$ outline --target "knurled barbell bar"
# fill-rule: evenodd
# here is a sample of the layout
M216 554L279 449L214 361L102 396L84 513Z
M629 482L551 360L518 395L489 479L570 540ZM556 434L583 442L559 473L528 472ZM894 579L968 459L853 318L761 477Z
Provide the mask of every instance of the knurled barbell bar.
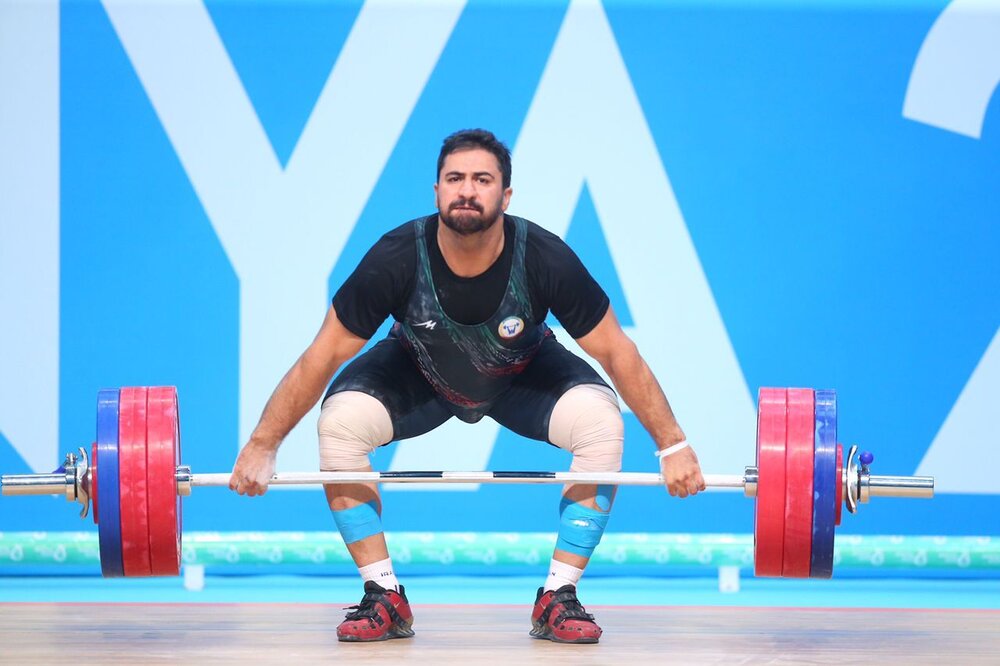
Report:
M179 412L175 387L129 387L98 392L97 437L89 452L86 448L67 455L63 466L52 474L0 475L0 491L7 496L57 494L82 504L81 517L87 517L92 501L94 522L98 524L102 572L105 577L178 575L180 570L181 534L181 497L190 494L193 486L227 486L230 473L196 474L180 463ZM869 472L873 456L852 445L845 461L837 437L836 393L831 390L764 388L759 391L756 466L746 467L742 475L705 475L706 488L742 488L746 496L756 498L754 536L755 575L765 576L829 578L832 574L835 526L840 524L842 505L853 513L873 496L932 498L935 479L924 476L875 476ZM572 483L657 486L665 483L660 473L628 473L411 471L407 472L324 472L275 474L271 485L308 485L369 482L394 483Z

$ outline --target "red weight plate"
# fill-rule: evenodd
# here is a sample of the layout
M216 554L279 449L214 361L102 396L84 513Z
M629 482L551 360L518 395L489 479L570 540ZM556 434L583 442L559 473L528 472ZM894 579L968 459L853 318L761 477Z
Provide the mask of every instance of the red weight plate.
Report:
M119 423L119 455L121 530L123 572L126 577L151 575L149 544L147 465L147 387L127 387L120 390Z
M836 477L837 481L836 492L836 518L835 523L838 527L841 523L842 515L842 510L844 502L843 455L842 446L838 443L836 453L837 460L836 465Z
M780 576L782 572L785 506L785 463L787 390L778 388L760 388L758 402L757 463L758 472L754 535L755 541L754 558L755 576Z
M812 542L813 497L815 447L815 395L813 389L788 389L787 396L786 445L785 459L786 481L784 535L784 547L782 573L784 577L808 578L810 574Z
M179 520L180 510L175 474L179 459L179 424L176 391L175 387L151 387L148 392L147 437L147 459L149 542L152 575L174 576L179 574L181 545Z

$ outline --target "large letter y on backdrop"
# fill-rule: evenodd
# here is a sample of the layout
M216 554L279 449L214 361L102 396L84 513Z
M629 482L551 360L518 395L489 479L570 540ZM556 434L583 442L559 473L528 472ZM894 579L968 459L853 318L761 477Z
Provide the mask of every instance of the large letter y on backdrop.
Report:
M327 288L329 274L373 189L465 5L457 0L432 4L367 2L359 15L284 171L281 167L208 12L200 0L154 3L105 0L104 6L230 260L240 281L240 439L247 440L271 391L315 335L329 302ZM317 466L314 413L291 433L278 460L281 468L312 469Z
M59 454L59 358L60 287L59 8L58 0L44 0L34 3L0 2L0 323L0 431L33 471L50 471Z

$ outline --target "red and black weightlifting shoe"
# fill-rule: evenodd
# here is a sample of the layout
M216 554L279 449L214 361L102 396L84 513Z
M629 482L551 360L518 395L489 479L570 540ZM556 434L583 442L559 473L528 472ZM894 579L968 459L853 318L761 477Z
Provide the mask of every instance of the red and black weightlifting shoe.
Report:
M364 587L365 594L359 604L348 608L351 612L347 614L345 620L336 628L339 641L352 642L382 641L392 638L407 638L415 635L412 629L413 617L402 585L398 593L392 589L386 590L373 581L366 581Z
M543 588L539 588L532 614L532 625L531 636L562 643L597 643L603 631L594 620L594 616L588 613L578 600L575 586L566 585L556 590L544 592Z

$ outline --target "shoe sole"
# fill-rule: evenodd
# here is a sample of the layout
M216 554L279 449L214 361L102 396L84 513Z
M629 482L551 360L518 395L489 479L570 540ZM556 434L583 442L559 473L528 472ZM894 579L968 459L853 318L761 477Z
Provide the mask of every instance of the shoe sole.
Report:
M566 644L595 644L599 642L599 637L583 637L571 640L567 639L563 639L555 635L547 625L537 625L528 633L532 638L547 640L554 642Z
M382 636L367 638L351 635L338 635L339 642L378 642L393 639L409 638L416 635L412 628L412 623L404 625L396 625L391 628Z

